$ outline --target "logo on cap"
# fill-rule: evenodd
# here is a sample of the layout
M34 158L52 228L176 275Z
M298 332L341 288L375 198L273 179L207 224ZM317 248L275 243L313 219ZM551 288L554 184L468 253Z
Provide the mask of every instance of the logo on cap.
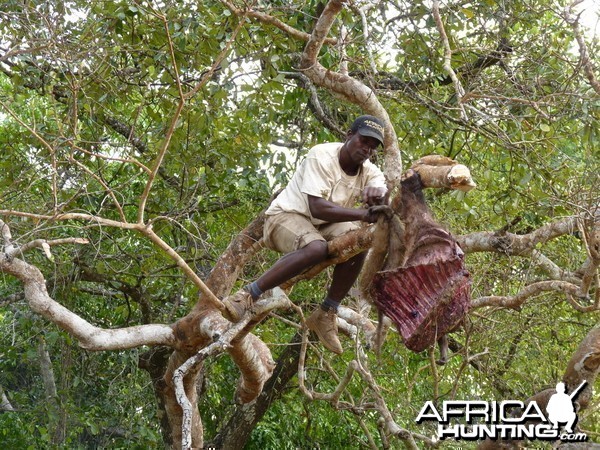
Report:
M383 138L385 130L383 125L379 118L373 116L365 115L357 118L354 122L351 128L351 132L357 132L362 135L372 137L378 140L383 144Z
M372 128L376 130L383 135L384 131L384 127L375 122L370 120L365 120L363 126L366 126Z

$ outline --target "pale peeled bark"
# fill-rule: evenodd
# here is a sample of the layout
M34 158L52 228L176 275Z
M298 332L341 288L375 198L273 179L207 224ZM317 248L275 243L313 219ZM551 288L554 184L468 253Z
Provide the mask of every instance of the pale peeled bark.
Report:
M600 327L596 327L589 332L580 344L568 363L563 377L563 381L566 385L568 392L571 392L584 381L587 381L587 385L577 397L577 402L582 410L587 408L591 399L594 384L600 372Z
M475 188L477 184L473 181L469 168L450 158L438 155L430 155L419 159L412 164L411 169L418 173L424 186L434 188L447 188L467 192Z
M96 327L54 300L48 294L44 277L38 268L18 258L9 258L0 256L0 271L14 276L24 284L25 297L31 309L73 336L78 340L81 347L90 350L98 351L103 350L118 350L138 347L144 345L174 345L175 339L171 326L158 324L144 325L111 330Z

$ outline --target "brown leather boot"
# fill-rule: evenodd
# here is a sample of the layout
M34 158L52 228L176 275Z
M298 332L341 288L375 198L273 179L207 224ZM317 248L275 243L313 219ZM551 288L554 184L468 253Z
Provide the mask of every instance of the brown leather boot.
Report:
M339 354L344 352L338 337L337 315L334 309L330 309L326 312L319 306L310 316L306 321L306 324L309 329L316 333L320 341L327 349L334 353Z
M237 292L223 299L223 303L226 309L225 317L232 322L239 322L246 311L250 309L253 304L253 300L251 294L244 289L242 289Z

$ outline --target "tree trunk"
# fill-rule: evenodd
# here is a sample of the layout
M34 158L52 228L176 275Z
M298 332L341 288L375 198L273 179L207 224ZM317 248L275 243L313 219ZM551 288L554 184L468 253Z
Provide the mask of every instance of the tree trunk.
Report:
M297 372L300 353L301 333L296 333L278 359L274 373L265 385L262 393L252 404L239 405L233 413L227 423L206 447L212 447L234 450L244 448L248 441L253 430L260 421L272 403L281 397L285 388L290 380Z
M167 347L157 347L149 350L140 356L138 365L142 369L146 370L150 375L157 403L157 418L160 420L161 434L166 447L169 448L173 447L174 442L168 415L166 409L164 395L166 388L166 384L164 376L169 358L174 351Z

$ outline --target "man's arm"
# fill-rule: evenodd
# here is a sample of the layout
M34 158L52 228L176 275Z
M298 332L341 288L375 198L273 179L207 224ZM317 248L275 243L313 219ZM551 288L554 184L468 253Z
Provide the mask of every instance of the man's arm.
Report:
M377 209L353 208L348 208L342 207L334 203L319 197L308 195L308 202L311 214L314 218L322 220L326 222L333 223L356 221L362 221L370 223L374 223L377 219L378 215L383 212Z

